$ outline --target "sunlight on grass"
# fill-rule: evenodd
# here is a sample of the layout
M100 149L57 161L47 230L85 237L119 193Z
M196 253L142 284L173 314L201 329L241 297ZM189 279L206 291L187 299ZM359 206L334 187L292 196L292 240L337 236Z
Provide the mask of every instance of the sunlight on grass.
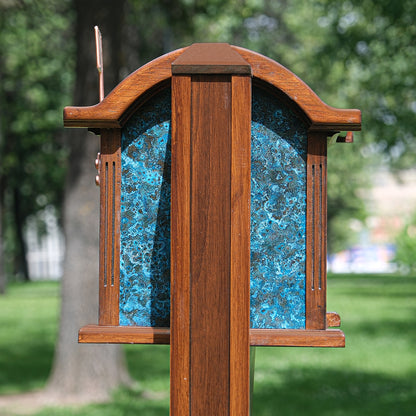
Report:
M322 416L366 415L389 416L393 415L412 416L416 405L416 278L395 276L352 276L330 276L328 294L328 310L339 312L342 319L342 328L346 336L346 349L302 348L257 348L255 382L253 400L253 416L297 415ZM52 362L59 306L59 283L30 283L10 286L6 296L0 296L0 394L18 393L41 388L46 381ZM138 381L134 389L122 389L114 393L111 403L68 409L45 409L36 416L118 416L142 414L148 416L168 415L169 405L169 346L130 345L125 348L130 373Z

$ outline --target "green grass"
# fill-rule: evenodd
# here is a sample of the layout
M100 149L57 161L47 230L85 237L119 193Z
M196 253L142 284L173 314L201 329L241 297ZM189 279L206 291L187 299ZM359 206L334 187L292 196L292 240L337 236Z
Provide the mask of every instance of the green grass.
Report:
M259 348L256 360L256 374L253 407L253 414L261 416L281 414L286 415L379 415L416 415L416 278L389 276L344 276L329 278L328 310L338 311L342 319L342 328L346 335L346 349Z
M49 282L38 282L27 284L14 284L9 286L5 295L0 296L0 394L18 393L41 388L48 376L52 363L59 311L59 284Z
M345 349L280 348L257 348L253 411L253 416L298 415L342 416L347 415L408 416L416 414L416 277L351 275L353 276L331 276L329 280L328 309L338 312L342 319L342 328L346 335L347 345ZM0 394L18 393L42 388L51 368L59 305L59 285L55 283L31 283L24 285L11 285L6 296L0 297ZM142 414L146 416L167 415L169 406L169 348L162 346L144 346L134 345L125 347L130 374L141 383L133 390L123 389L115 392L112 403L88 406L78 409L45 409L36 416L73 416L77 415L126 416Z

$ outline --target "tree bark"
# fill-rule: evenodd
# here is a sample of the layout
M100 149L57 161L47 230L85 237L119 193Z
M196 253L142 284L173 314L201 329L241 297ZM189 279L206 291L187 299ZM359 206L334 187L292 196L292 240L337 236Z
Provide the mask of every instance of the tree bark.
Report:
M3 242L4 237L3 232L3 223L4 201L4 178L0 174L0 295L5 294L6 290L7 279L5 271L4 263ZM1 147L3 138L2 133L2 126L0 123L0 149ZM0 73L0 81L2 80L1 71ZM2 158L0 154L0 164ZM1 106L0 109L1 111Z
M15 188L13 190L13 205L14 209L13 211L15 227L16 242L18 248L15 254L15 269L16 273L19 277L22 276L24 281L28 281L30 280L28 264L27 257L27 250L25 241L24 236L24 225L25 219L22 213L21 204L22 200L19 189Z
M2 206L1 195L0 198L0 295L5 294L6 290L6 283L7 281L5 272L3 258L4 258L3 253L3 232L2 224L3 220L2 215L3 204Z
M86 131L87 130L69 130L66 135L70 153L64 204L64 228L66 236L66 256L62 286L62 300L60 329L53 369L48 383L47 392L57 396L73 396L85 401L107 400L113 388L131 382L125 365L123 353L119 345L78 345L77 340L78 329L85 324L96 323L98 318L98 249L99 193L94 184L95 170L93 161L99 148L99 139ZM112 88L117 84L120 64L124 1L100 0L73 0L76 16L76 42L77 50L76 83L74 97L75 105L90 105L98 102L98 80L95 59L94 25L99 25L103 35L104 60L106 85Z

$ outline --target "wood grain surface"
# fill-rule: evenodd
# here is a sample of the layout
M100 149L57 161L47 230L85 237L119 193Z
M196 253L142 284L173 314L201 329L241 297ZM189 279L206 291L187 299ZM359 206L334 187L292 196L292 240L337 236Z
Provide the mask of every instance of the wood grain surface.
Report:
M191 157L191 76L179 76L172 79L172 141L171 200L171 348L170 369L171 409L188 409L190 393L190 373L189 369L190 355L190 312L191 246Z
M230 226L231 208L230 197L231 173L231 77L222 75L197 75L192 77L192 98L191 111L192 115L191 168L191 202L191 301L190 316L191 333L190 372L191 400L189 416L206 414L229 415L229 394L230 372L229 362L230 348L230 249L231 231Z

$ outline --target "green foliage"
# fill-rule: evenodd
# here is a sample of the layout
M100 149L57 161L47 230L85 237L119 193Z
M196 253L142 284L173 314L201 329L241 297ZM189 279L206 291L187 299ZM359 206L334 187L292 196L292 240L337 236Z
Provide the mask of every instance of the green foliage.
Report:
M413 414L416 403L416 362L414 358L414 347L416 340L414 301L416 294L416 279L412 276L402 277L398 276L347 275L328 277L328 309L340 312L347 345L345 349L295 348L257 348L253 408L253 416L274 416L277 408L282 414L313 415L372 415L387 416L394 415L409 416ZM59 290L58 283L30 283L26 285L11 285L7 295L0 299L0 394L17 393L40 388L45 381L52 362L54 341L57 329ZM36 416L58 415L65 416L74 415L130 415L137 414L161 416L168 414L169 400L169 346L130 345L125 347L130 373L139 382L133 389L116 391L110 403L72 408L54 408L37 411Z
M408 272L415 273L416 271L416 213L414 213L403 229L398 235L396 239L396 252L395 261L401 268L404 272Z
M414 71L414 63L416 59L416 51L414 47L416 39L416 25L413 17L416 12L416 4L411 0L406 0L393 2L389 0L359 0L335 2L330 0L316 2L315 9L319 15L317 23L326 33L327 40L314 52L324 60L317 69L321 68L321 77L326 83L330 80L343 83L347 88L338 90L339 98L363 110L364 143L384 153L385 161L398 169L414 166L416 151L415 137L416 119L416 79ZM332 83L327 91L335 91ZM339 65L343 70L337 72Z
M12 258L19 248L17 240L21 239L22 230L26 218L49 204L53 205L59 209L62 197L66 152L58 138L62 122L62 107L70 102L69 98L72 82L73 62L70 58L73 54L72 40L68 31L71 21L68 1L46 0L24 0L20 1L0 3L0 76L2 87L0 91L0 170L2 212L5 241L6 258ZM24 248L20 247L20 256L24 258Z
M227 42L254 50L272 58L290 69L309 85L327 104L342 108L360 108L363 113L363 133L356 136L356 142L351 145L335 145L330 149L328 174L329 246L333 252L348 245L352 236L349 224L353 220L362 221L365 216L362 194L369 182L367 167L383 163L397 169L412 167L416 160L416 79L414 72L416 33L416 3L411 0L396 1L386 0L313 0L306 2L259 0L159 0L153 1L129 0L126 4L123 48L120 52L124 62L121 72L123 76L163 53L196 42ZM27 217L48 204L60 209L67 153L57 138L59 128L62 124L61 110L64 105L71 104L70 93L73 80L75 58L74 39L70 29L73 23L72 4L70 0L13 0L0 2L0 161L1 200L3 207L3 230L8 257L19 249L16 233ZM112 36L104 33L104 43Z
M19 188L22 196L33 203L25 204L25 209L30 210L42 208L48 204L57 204L60 198L56 190L62 187L64 155L56 137L57 130L62 126L62 105L69 102L73 68L68 58L71 51L70 42L65 37L69 22L67 15L67 2L49 0L37 1L26 0L18 3L19 7L3 8L1 16L0 44L2 58L0 72L2 79L1 111L2 141L2 157L1 174L7 178L8 187Z

